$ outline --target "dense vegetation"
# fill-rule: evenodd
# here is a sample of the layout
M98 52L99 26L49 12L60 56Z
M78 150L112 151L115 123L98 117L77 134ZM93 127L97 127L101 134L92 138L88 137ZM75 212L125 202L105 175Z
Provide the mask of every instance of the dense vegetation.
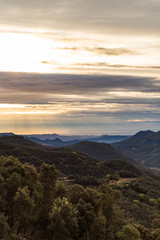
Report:
M86 155L59 149L48 148L26 141L21 138L14 136L4 142L4 138L0 143L0 239L5 240L25 239L40 240L146 240L160 240L160 177L149 172L143 172L124 160L116 160L100 162L94 160ZM16 138L16 144L14 144L14 138Z
M160 219L160 201L159 196L160 188L157 181L147 176L137 179L129 185L121 185L113 188L103 184L96 188L86 188L77 184L67 187L61 182L57 180L57 171L53 165L42 164L38 174L34 167L26 163L22 164L13 157L0 157L0 239L21 239L22 235L28 239L69 240L73 239L94 240L112 239L121 240L136 240L140 239L147 240L151 239L158 240L160 235L159 225Z
M41 163L54 164L58 171L58 176L65 176L65 175L71 179L75 179L77 183L84 185L98 185L101 183L103 183L102 178L109 174L113 176L116 173L123 177L125 172L123 170L123 174L119 165L123 161L123 169L130 165L130 174L132 171L132 175L139 174L132 165L122 160L117 160L112 164L108 165L109 161L100 162L91 158L87 155L80 153L75 152L75 150L71 148L55 148L42 146L32 142L19 136L12 136L10 137L6 136L1 138L0 139L0 155L7 156L11 155L19 159L23 163L27 162L34 165L39 170ZM111 153L108 151L110 157L112 154L112 150Z
M109 144L103 143L99 143L86 141L82 141L80 142L69 147L68 146L68 150L71 149L72 151L74 150L80 153L86 154L91 157L99 161L117 160L117 159L121 160L125 160L130 163L139 168L143 168L143 167L140 163L136 161L132 158L127 157L124 155L119 151L114 148ZM67 147L63 149L66 149L67 151Z
M80 142L75 144L71 146L71 148L78 152L82 153L87 154L93 158L98 160L101 161L116 159L127 159L127 157L126 157L120 153L120 152L115 149L109 144L103 143L99 143L86 141L82 141Z

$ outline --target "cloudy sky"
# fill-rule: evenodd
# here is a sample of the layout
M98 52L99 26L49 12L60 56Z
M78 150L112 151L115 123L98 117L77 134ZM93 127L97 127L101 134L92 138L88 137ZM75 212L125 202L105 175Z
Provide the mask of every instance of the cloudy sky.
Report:
M160 0L57 0L0 0L0 132L31 133L89 134L131 134L141 130L150 129L156 131L160 130L160 24Z

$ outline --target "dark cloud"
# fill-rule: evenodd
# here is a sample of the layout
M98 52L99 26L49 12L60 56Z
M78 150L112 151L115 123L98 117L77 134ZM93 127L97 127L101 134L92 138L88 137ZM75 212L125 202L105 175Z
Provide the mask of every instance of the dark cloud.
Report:
M15 91L19 93L33 93L37 94L41 93L54 94L92 94L94 93L99 94L104 92L117 91L123 92L124 91L131 91L151 93L160 93L160 81L155 78L148 77L128 76L101 75L86 75L48 74L33 74L27 73L29 74L17 73L4 73L0 72L0 85L1 89L6 89L6 91Z
M154 107L155 109L159 109L160 103L160 98L157 96L160 92L160 81L154 78L126 76L113 76L105 75L107 76L91 75L78 75L56 74L43 74L21 73L8 73L0 72L0 103L15 103L38 104L48 104L53 105L58 103L75 105L76 104L86 106L88 105L95 106L102 103L124 105L135 105L135 110L139 104L139 106L143 111L144 105L148 109ZM128 97L125 95L131 91L132 96ZM113 94L118 92L122 95L120 96ZM136 96L133 92L140 94ZM140 96L142 92L143 96Z
M74 115L91 115L112 116L116 115L116 117L120 116L122 119L122 115L125 119L127 115L128 116L137 117L141 118L142 114L144 119L144 117L148 117L152 119L151 112L152 111L146 110L142 111L142 109L136 110L119 110L115 109L115 111L98 111L97 109L97 111L90 109L90 110L86 111L88 110L80 111L76 111L75 110ZM158 119L159 117L159 122L160 120L159 116L160 117L159 113L157 114L154 113L154 115L153 119L154 119L156 115Z
M103 102L106 103L111 103L126 104L132 104L141 105L139 104L148 105L154 105L158 107L160 107L160 97L158 98L143 98L135 97L137 98L131 97L133 98L121 97L122 98L118 97L114 97L114 99L103 99Z

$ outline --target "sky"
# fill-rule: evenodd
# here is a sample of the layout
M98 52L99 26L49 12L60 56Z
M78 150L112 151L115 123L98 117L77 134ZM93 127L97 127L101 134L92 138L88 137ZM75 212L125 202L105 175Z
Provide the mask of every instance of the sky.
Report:
M160 19L160 0L44 0L0 0L0 132L13 132L19 134L49 133L90 135L113 134L133 134L141 130L147 130L160 131L160 125Z

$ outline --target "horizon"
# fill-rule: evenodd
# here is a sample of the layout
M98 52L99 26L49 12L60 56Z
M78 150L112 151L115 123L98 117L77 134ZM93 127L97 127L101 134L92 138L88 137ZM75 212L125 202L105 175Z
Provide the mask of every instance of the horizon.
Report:
M76 134L69 133L71 134L67 133L66 134L62 132L63 133L58 133L54 132L50 133L43 132L45 133L28 133L30 132L26 133L17 133L10 131L12 132L0 132L0 134L4 134L8 135L6 134L22 135L56 135L63 136L61 135L66 136L84 136L88 137L86 136L92 137L105 136L109 135L107 136L132 136L138 133L138 132L147 131L159 132L160 130L154 131L156 130L147 129L143 129L145 130L136 131L129 134L128 132L128 135L125 131L125 133L114 132L116 133L104 133L104 132L100 134L82 134L74 133Z
M68 1L64 0L44 1L28 0L27 2L23 0L7 1L0 0L0 110L0 131L12 131L18 133L29 133L34 134L38 132L42 133L55 131L61 134L89 134L100 135L106 132L113 134L130 134L147 129L158 131L160 124L160 48L159 39L160 33L159 29L160 21L160 2L153 0L120 0L116 1L106 0L74 0Z

